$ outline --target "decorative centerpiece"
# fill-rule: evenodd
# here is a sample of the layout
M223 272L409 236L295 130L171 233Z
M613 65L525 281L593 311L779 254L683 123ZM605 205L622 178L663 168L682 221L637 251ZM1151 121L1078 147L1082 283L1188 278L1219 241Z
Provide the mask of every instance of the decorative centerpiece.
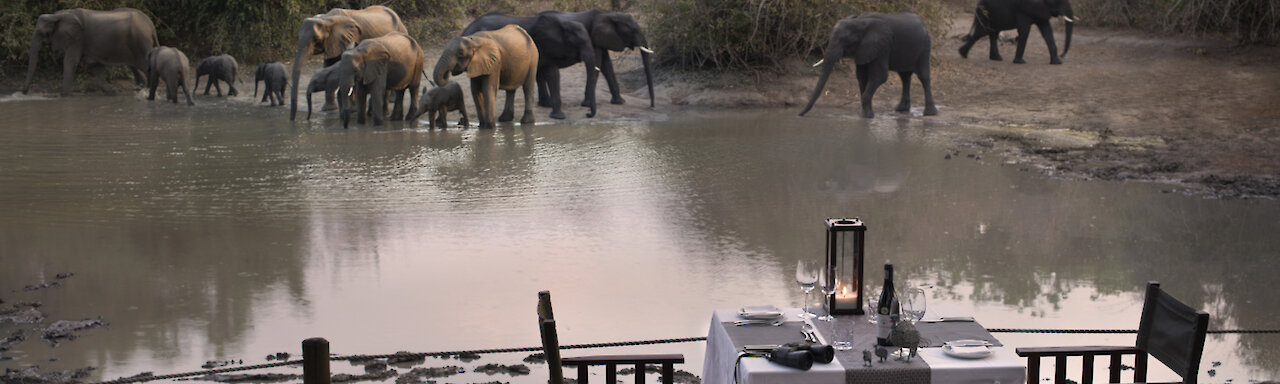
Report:
M826 220L826 262L824 267L826 271L824 285L830 287L835 287L835 291L824 298L824 307L831 315L849 314L864 315L862 281L863 277L865 225L859 219L833 218Z

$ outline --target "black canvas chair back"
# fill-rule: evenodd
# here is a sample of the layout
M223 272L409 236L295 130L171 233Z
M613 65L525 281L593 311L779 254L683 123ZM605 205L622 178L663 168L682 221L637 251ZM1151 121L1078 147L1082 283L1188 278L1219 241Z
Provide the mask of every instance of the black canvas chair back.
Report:
M1162 290L1156 281L1148 284L1135 347L1100 346L1016 348L1017 354L1028 358L1028 384L1039 384L1040 358L1052 356L1055 360L1055 383L1064 384L1068 382L1066 376L1067 356L1079 356L1083 357L1081 384L1092 384L1095 358L1104 357L1110 360L1109 383L1120 382L1122 366L1121 355L1134 355L1133 380L1137 382L1146 382L1148 356L1152 356L1179 375L1182 383L1197 384L1198 373L1209 321L1209 315L1186 305Z
M1184 383L1193 384L1197 382L1198 369L1203 351L1209 318L1208 314L1197 310L1179 301L1159 288L1159 283L1151 282L1148 286L1136 343L1137 349L1145 351L1182 377Z
M544 353L549 367L549 384L562 384L564 379L563 370L564 366L577 367L577 383L588 384L588 366L605 366L605 382L610 384L617 383L617 367L621 365L635 367L635 383L645 383L645 366L651 364L660 366L661 379L664 384L672 384L674 379L674 364L684 363L683 354L650 354L582 356L562 358L551 303L549 291L540 291L537 311Z

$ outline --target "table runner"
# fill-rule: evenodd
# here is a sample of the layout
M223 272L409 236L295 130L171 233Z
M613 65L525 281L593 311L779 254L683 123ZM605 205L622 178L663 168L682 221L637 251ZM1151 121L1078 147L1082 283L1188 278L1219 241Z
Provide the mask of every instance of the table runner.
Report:
M849 326L852 322L854 338L853 349L846 351L837 351L836 358L846 370L846 384L863 383L905 383L915 384L931 382L931 371L927 363L917 356L907 361L898 360L891 356L882 363L874 355L878 325L869 323L864 316L838 316L836 325ZM822 338L829 342L834 339L832 323L821 321L814 321ZM871 366L866 366L862 351L873 351L873 361ZM884 347L892 354L896 347ZM823 312L819 309L814 312Z

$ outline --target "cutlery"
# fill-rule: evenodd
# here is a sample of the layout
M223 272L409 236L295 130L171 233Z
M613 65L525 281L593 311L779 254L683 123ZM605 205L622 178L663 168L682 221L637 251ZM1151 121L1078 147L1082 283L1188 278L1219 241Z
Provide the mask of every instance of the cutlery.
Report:
M802 326L802 333L804 336L806 341L814 343L818 343L818 338L814 332L814 328L812 324L806 322Z
M777 326L781 326L786 320L782 318L774 320L738 320L734 322L735 327L736 326L751 325L756 324Z
M950 322L973 322L976 320L970 316L954 316L952 317L942 317L934 319L920 320L919 322L927 323Z

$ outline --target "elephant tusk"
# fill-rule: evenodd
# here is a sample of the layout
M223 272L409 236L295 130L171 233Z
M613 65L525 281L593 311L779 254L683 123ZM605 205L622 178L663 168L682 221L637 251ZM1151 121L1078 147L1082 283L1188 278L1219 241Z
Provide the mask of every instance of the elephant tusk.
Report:
M822 59L812 65L812 67L818 67L824 63L825 59Z
M652 54L656 53L655 52L647 47L642 46L638 48L641 51L645 53Z
M1067 22L1074 23L1076 20L1068 16L1065 16L1064 14L1063 19Z
M352 96L353 92L353 89L349 89L347 95L348 97Z

